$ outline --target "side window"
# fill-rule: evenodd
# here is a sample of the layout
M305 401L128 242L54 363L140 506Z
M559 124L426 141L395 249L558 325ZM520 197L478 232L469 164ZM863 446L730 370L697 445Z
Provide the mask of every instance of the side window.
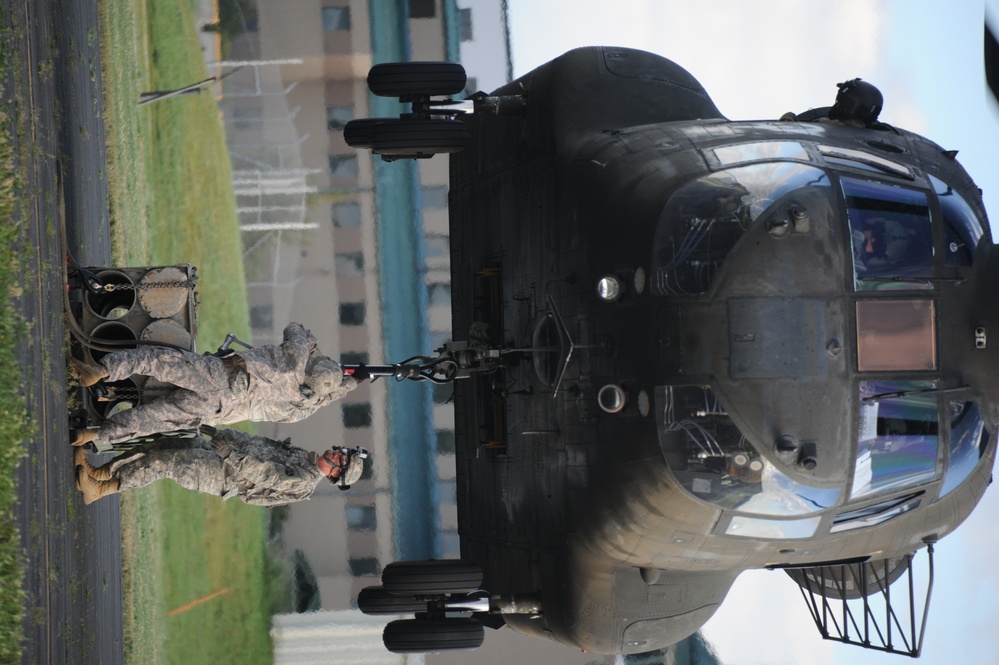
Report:
M941 207L945 233L945 264L949 267L964 267L972 265L976 247L984 232L981 223L969 204L955 191L948 185L935 177L929 176Z
M857 455L851 493L851 499L911 486L930 481L935 477L939 436L937 396L934 383L926 381L864 381L859 386Z
M949 455L941 495L942 497L955 489L970 476L984 452L990 436L984 426L984 422L977 404L973 402L957 402L950 405L950 426Z

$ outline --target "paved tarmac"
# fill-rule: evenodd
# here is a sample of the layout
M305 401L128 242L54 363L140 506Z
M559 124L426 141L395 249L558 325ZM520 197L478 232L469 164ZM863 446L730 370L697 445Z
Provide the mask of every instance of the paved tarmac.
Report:
M65 219L69 250L84 266L108 265L110 254L102 101L96 0L0 0L6 30L0 35L13 66L0 76L6 107L16 109L15 156L28 195L17 219L3 222L25 225L23 295L17 300L30 331L21 348L28 407L36 426L26 457L17 472L19 498L16 513L26 564L25 646L23 664L123 663L119 503L116 496L85 508L76 490L67 419L63 293L65 288L63 266L67 248L61 245L60 220Z

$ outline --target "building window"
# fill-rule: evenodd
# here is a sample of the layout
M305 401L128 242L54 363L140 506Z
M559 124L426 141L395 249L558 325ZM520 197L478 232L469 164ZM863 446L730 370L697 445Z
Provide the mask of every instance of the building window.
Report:
M460 545L460 538L458 532L448 531L443 531L439 535L441 546L440 556L443 558L459 558L461 554Z
M440 480L438 483L438 493L439 501L443 504L457 504L456 487L456 481L452 479L449 480Z
M357 228L360 226L361 216L359 204L352 202L334 204L331 209L331 213L332 223L335 228Z
M428 298L430 306L450 306L451 302L451 288L450 284L444 283L434 283L429 285L428 290Z
M372 417L370 404L366 403L361 403L353 404L350 403L342 405L342 411L344 426L348 428L358 428L369 427L372 422Z
M327 127L329 131L342 131L347 122L354 119L354 110L353 106L346 106L326 107Z
M428 186L422 188L423 209L434 209L436 210L447 209L448 205L448 187L444 186Z
M434 384L432 389L433 401L436 404L445 404L450 403L453 399L454 390L451 383L444 384ZM437 433L439 437L442 430L438 430Z
M260 305L251 307L250 311L251 327L255 329L272 329L274 324L273 306L269 304L267 305Z
M363 325L365 321L366 309L365 303L360 302L358 303L341 303L339 306L339 321L341 325L350 326L356 326Z
M346 154L342 155L329 155L328 159L329 165L329 171L331 179L356 179L358 175L358 167L356 155L351 154L349 155Z
M437 449L438 454L455 454L455 435L454 430L446 430L435 430L436 435Z
M341 364L348 365L352 365L369 364L369 354L366 352L341 352L340 360Z
M433 18L436 14L436 0L409 0L409 18Z
M449 236L436 235L427 237L425 243L425 258L430 259L437 259L449 257L450 255Z
M370 531L376 529L376 513L375 506L371 505L363 506L348 506L345 512L347 525L350 530L359 531Z
M459 31L460 41L465 42L473 40L472 17L472 8L460 8L458 17L459 21Z
M348 31L351 29L350 12L350 7L322 7L322 17L323 29L328 32L337 31Z
M359 252L353 252L349 253L338 253L334 255L334 263L335 273L337 277L347 278L360 277L364 275L364 266L363 253Z
M368 576L376 576L380 573L378 559L373 557L363 557L359 558L351 558L347 561L350 574L355 577Z
M234 127L238 130L259 129L259 125L263 120L263 111L262 107L253 105L247 106L240 106L232 108L231 115Z

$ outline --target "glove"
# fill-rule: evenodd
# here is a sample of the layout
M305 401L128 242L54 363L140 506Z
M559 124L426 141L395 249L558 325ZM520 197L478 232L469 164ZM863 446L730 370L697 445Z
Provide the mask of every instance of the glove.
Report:
M371 379L371 375L368 370L366 366L362 363L356 367L351 375L355 380L359 382Z
M212 448L219 458L223 460L227 458L232 452L231 448L227 442L221 439L213 438L211 441Z

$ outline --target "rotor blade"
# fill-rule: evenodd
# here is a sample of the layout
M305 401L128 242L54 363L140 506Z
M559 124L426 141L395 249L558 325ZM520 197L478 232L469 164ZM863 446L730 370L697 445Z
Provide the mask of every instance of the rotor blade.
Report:
M990 26L987 20L984 25L984 57L985 71L987 84L990 89L994 99L999 103L999 44L993 31Z

